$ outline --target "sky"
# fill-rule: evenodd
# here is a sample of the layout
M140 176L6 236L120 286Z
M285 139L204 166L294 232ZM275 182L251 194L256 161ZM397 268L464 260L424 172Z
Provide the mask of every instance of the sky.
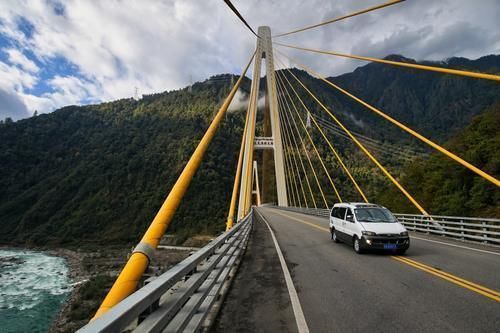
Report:
M139 95L178 89L220 73L239 73L248 60L255 47L255 38L221 0L64 0L0 0L0 120L9 117L15 120L32 116L35 110L39 113L47 113L66 105L79 105L132 97ZM276 39L291 44L374 57L383 57L389 54L399 54L418 60L441 60L454 56L461 56L474 59L489 54L500 54L500 0L406 0L408 1L319 28ZM280 0L232 0L234 4L255 30L262 25L269 25L275 34L340 16L385 2L387 0ZM285 53L325 75L336 75L348 72L365 63L358 61L279 48Z

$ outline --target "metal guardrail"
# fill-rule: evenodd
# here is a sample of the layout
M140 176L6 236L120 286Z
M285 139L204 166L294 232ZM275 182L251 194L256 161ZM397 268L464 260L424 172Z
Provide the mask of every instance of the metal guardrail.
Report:
M422 215L406 214L394 214L398 219L408 230L413 231L439 235L449 237L456 239L500 245L500 219L445 216L431 215L432 220L438 223L439 227L430 223L428 218Z
M291 207L272 206L272 207L284 210L302 213L310 215L313 215L325 217L329 217L330 209L312 208Z
M480 242L488 244L500 245L500 219L488 218L478 218L449 216L431 215L432 221L427 216L412 214L394 214L403 225L410 231L421 232L449 237L459 240L476 242ZM272 206L278 209L325 217L329 217L329 209L324 209L289 207Z
M228 231L224 233L199 250L158 277L146 280L146 285L135 292L100 317L92 321L76 332L82 333L101 332L196 332L200 330L215 303L219 300L221 292L229 277L234 274L246 246L252 225L252 212Z

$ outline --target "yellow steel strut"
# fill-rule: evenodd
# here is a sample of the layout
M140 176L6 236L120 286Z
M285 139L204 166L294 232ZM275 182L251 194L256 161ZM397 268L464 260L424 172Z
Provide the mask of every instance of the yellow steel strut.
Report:
M203 157L221 122L252 61L254 54L243 71L240 77L230 92L185 167L163 204L138 245L129 259L108 293L94 317L95 318L100 316L136 290L138 284L143 274L149 265L150 257L167 229L194 175L202 161Z

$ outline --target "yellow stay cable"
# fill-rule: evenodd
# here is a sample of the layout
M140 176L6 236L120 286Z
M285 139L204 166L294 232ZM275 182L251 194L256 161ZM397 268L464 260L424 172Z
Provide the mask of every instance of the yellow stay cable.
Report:
M251 162L252 158L251 155L248 155L246 163L246 173L242 175L242 180L243 186L239 188L243 191L243 200L240 202L243 207L242 211L245 216L247 212L247 202L249 182L249 159ZM250 114L248 119L250 121L246 125L251 133L252 129L251 110L253 103L254 89L251 89L249 99L249 103L247 111ZM245 138L246 141L245 146L250 143L250 139ZM249 153L253 149L248 149ZM247 135L251 135L248 132L247 130ZM245 151L248 148L244 147ZM240 210L242 208L237 208ZM252 84L253 86L253 81Z
M293 180L296 188L297 194L296 194L299 201L300 207L302 207L302 200L305 208L308 208L307 196L306 196L303 183L302 182L302 178L299 171L298 164L296 160L296 157L292 149L291 140L287 133L286 134L282 119L280 119L282 131L285 137L285 141L289 158L292 174ZM302 194L302 199L301 196L301 192ZM292 167L295 166L295 168ZM299 190L300 187L300 192Z
M365 194L359 185L356 181L348 168L335 148L322 129L313 115L307 107L300 96L286 76L283 74L284 79L285 79L290 87L291 88L305 110L306 110L316 127L319 131L340 164L365 202L369 202ZM287 69L289 73L290 71Z
M387 120L407 132L454 160L497 186L500 186L500 181L494 177L490 175L464 160L463 159L425 137L376 108L350 93L329 81L313 70L305 66L300 64L278 51L281 54L291 61L295 63L306 71L353 99Z
M333 181L323 160L320 155L318 150L303 121L293 100L291 95L289 93L288 89L287 89L283 79L281 78L282 76L286 79L285 75L283 73L279 73L277 76L280 82L293 105L295 112L307 136L317 155L326 174L335 193L340 202L343 202L338 190ZM305 105L302 103L303 107ZM306 109L307 112L307 108Z
M329 24L348 18L352 17L372 11L393 5L405 1L403 0L393 0L383 4L371 7L349 14L336 18L325 21L317 24L311 25L301 28L288 32L279 34L272 37L280 37L300 32L321 26Z
M292 141L289 133L286 127L283 117L280 116L281 126L286 135L288 143L289 151L293 159L295 166L295 173L300 185L304 200L305 204L305 207L308 208L309 207L306 194L304 188L301 175L299 169L295 152L293 150ZM280 112L283 108L281 103L281 99L279 97L279 93L278 95L278 103ZM302 162L302 160L300 160L300 155L299 157L299 161ZM306 176L305 171L304 172L304 176ZM306 179L307 181L307 177L305 177Z
M280 83L283 87L288 97L291 102L297 116L312 146L325 172L336 195L339 200L339 202L343 202L338 190L334 183L318 150L303 121L301 117L297 107L290 94L281 76L286 77L280 72L277 76ZM294 117L291 118L294 119Z
M243 199L244 209L244 215L246 215L250 210L252 202L253 175L253 166L254 146L254 142L256 122L256 116L252 114L257 112L257 107L255 104L258 98L258 89L256 88L258 84L256 80L252 79L252 84L249 105L249 109L252 113L249 119L251 120L250 125L249 123L250 129L248 142L249 146L246 169L247 172L245 176L244 201ZM254 72L255 70L255 63L254 65Z
M327 113L346 133L358 146L381 170L394 184L410 201L424 216L430 217L423 207L414 199L412 195L407 192L403 187L389 172L363 145L332 113L295 75L292 71L290 73L297 81L308 93Z
M314 208L317 208L317 204L316 201L306 170L303 160L302 155L300 152L299 146L297 142L295 134L292 129L290 124L289 123L284 121L285 126L287 126L289 133L291 133L291 136L293 140L295 148L295 152L297 153L298 157L303 173L309 192L310 195L313 202ZM283 107L280 111L280 118L281 118L285 119L284 114L285 112L284 103L282 99L281 102ZM278 99L281 99L282 94L278 94ZM288 127L286 124L288 123Z
M290 192L292 196L294 205L296 207L303 207L300 198L300 194L293 170L293 166L291 160L290 152L289 152L284 132L280 131L282 143L283 143L283 149L285 160L286 171L288 172L288 176L289 182L286 184L290 183L289 186L291 190ZM296 192L293 191L292 183L294 186ZM296 206L298 202L299 206Z
M295 132L299 138L302 148L307 159L309 165L313 173L313 176L315 180L321 196L323 200L326 209L330 208L329 207L323 191L320 183L318 179L317 174L311 161L301 134L293 116L290 106L286 98L286 94L283 94L283 100L287 107L288 113L283 110L283 114L284 114L291 130L293 131L290 119L291 118L293 122L293 128L295 128ZM283 92L283 89L280 90Z
M223 120L226 112L250 65L256 53L254 53L237 81L224 101L190 158L147 230L144 234L140 242L133 252L111 288L94 316L94 319L99 317L135 291L140 280L143 274L149 266L150 257L154 252L161 239L171 222L173 217L197 170L220 124Z
M491 80L496 81L500 81L500 76L491 74L480 73L439 67L394 61L376 58L340 53L331 51L322 50L303 47L296 46L274 42L274 44L290 48L323 54L349 58L380 63L403 67L405 67L422 70L438 72L443 73L463 76Z
M289 102L290 101L297 116L298 117L303 129L305 132L313 148L313 149L321 164L339 201L342 202L342 199L329 173L317 148L308 132L306 127L302 120L295 104L281 78L279 73L275 76L278 78L277 83L282 87L282 91L286 91L285 92L288 97ZM296 124L295 117L291 113L291 117L298 132L298 127ZM321 192L322 196L325 202L327 208L329 208L327 204L324 196L322 190ZM300 137L303 146L305 151L305 146L302 141L302 137ZM320 187L319 182L318 183L318 187ZM311 166L312 169L312 163Z
M295 198L291 182L291 178L288 170L286 169L285 168L285 173L287 181L286 182L287 189L288 201L292 203L294 207L298 207ZM286 168L288 167L287 165ZM286 163L285 164L286 166Z
M249 120L249 116L250 112L247 110L244 129L242 135L242 137L239 154L236 173L234 182L229 211L226 226L226 231L232 228L234 221L234 215L236 203L236 199L240 182L243 160L245 141L247 130Z
M292 203L294 207L298 207L297 204L298 203L295 197L295 194L293 190L293 184L294 178L292 178L289 163L287 151L286 147L284 144L285 141L283 137L283 133L281 131L281 137L283 145L284 161L284 165L285 175L287 179L286 183L287 187L287 192L288 198ZM298 194L298 190L295 182L295 188ZM299 205L301 206L300 202Z
M301 201L300 194L296 179L295 174L293 170L293 166L291 153L289 147L288 147L285 135L284 130L280 132L282 137L282 141L284 144L286 161L288 161L289 167L289 173L291 180L293 183L295 189L295 193L294 195L296 198L300 207L302 207L302 203Z

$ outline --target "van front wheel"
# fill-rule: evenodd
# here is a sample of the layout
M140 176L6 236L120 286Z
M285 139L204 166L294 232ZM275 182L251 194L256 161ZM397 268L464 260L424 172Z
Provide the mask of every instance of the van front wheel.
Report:
M363 249L362 251L360 241L357 236L355 236L353 242L353 247L355 252L359 254L363 253Z

